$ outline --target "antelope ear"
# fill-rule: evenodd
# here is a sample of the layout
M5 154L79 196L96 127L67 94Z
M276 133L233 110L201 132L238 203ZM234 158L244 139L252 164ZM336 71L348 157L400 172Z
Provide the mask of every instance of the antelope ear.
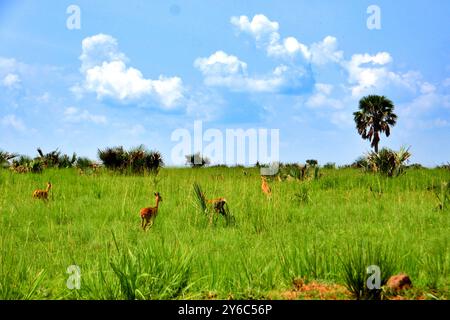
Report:
M157 193L155 191L154 195L157 196Z

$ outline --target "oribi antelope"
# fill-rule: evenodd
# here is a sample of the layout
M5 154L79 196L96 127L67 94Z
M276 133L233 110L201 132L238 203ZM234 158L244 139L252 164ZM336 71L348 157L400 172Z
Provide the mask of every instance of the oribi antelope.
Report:
M152 226L156 217L158 213L158 207L160 202L162 202L162 198L158 191L154 193L155 197L156 205L153 207L142 208L140 211L140 214L142 222L141 225L144 231L145 231L148 225Z

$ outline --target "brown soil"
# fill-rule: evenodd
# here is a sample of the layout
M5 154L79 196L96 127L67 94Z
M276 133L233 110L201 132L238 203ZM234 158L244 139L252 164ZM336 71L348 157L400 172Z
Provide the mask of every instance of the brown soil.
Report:
M316 281L305 282L303 279L295 279L293 282L293 289L280 292L273 292L269 293L267 298L269 299L298 300L296 299L305 300L355 300L351 293L347 290L345 286L336 284L329 284ZM414 293L409 290L404 290L400 294L398 293L384 297L390 300L424 300L427 298L422 294Z
M302 279L295 279L293 283L294 288L292 290L284 291L278 294L274 293L269 295L269 299L273 298L277 300L276 296L278 296L282 299L291 300L301 299L308 300L343 300L351 299L351 295L349 291L343 286L334 284L328 284L312 281L308 283L304 283Z

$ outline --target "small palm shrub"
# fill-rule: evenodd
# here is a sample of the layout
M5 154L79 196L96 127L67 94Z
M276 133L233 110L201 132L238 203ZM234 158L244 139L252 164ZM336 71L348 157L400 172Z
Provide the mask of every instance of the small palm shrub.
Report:
M407 166L407 169L418 170L426 169L425 167L418 163L413 163L415 164L411 164Z
M367 170L369 167L368 159L366 157L362 156L358 158L351 164L352 169L353 168L359 168L365 170Z
M198 168L202 167L207 166L210 164L210 159L201 155L198 151L197 153L188 155L185 156L186 160L186 164L190 165L193 168Z
M13 166L21 166L19 165L25 166L29 164L33 159L25 155L21 155L19 156L13 160Z
M80 157L78 158L77 158L75 166L80 169L86 169L92 166L93 165L93 161L86 157Z
M127 153L121 145L117 147L108 147L102 150L98 149L98 156L99 158L107 169L116 170L123 170L126 165L128 161L128 157Z
M10 170L11 170L16 173L27 173L29 170L29 165L32 161L33 160L29 157L24 155L20 155L12 161L12 166L11 164Z
M325 169L334 169L336 168L336 164L334 163L329 162L327 163L322 167Z
M297 164L287 164L283 166L282 171L284 173L287 175L289 175L295 179L301 180L300 179L302 178L302 174L301 167Z
M29 170L29 172L36 173L41 173L44 169L45 164L40 160L39 159L35 159L31 161L28 166Z
M164 164L164 162L161 153L157 151L151 151L145 154L144 167L149 171L156 174L158 173L160 169Z
M122 146L110 148L106 148L102 150L98 149L98 156L107 169L123 172L136 173L141 174L145 172L149 172L156 175L164 164L161 154L157 151L149 151L142 145L127 151Z
M70 168L74 167L77 161L77 157L76 153L73 153L72 156L69 157L69 156L65 154L61 155L59 159L58 160L58 167L61 168Z
M450 170L450 162L446 164L443 164L439 166L435 167L438 169L441 169Z
M131 170L134 173L140 173L149 172L154 174L158 173L160 169L164 164L161 154L157 151L149 151L142 145L129 151L128 152L128 164L126 164Z
M45 155L41 148L37 148L38 155L36 158L46 167L54 167L58 166L61 153L58 149L57 149L46 154Z
M404 172L405 166L411 156L408 149L401 147L400 151L396 152L387 148L384 148L377 153L373 152L369 153L367 157L368 166L372 171L381 173L383 175L390 177L398 176Z
M29 173L27 172L36 173L40 173L44 170L44 166L45 166L44 162L38 158L32 159L30 157L23 155L21 155L13 161L12 165L10 168L13 172L18 173Z
M34 160L39 161L44 168L70 168L74 166L76 162L77 158L76 152L70 156L62 153L57 149L52 151L48 153L44 153L41 148L37 149L38 154Z
M281 164L279 168L280 172L280 175L286 177L291 177L297 180L304 180L308 178L310 171L311 166L309 165L301 165L297 163L287 163L285 164Z

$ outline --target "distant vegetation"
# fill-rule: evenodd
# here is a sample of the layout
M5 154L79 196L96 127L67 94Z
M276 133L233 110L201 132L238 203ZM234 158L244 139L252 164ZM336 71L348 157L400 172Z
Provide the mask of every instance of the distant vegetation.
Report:
M210 159L204 156L202 156L198 151L197 153L185 156L186 160L186 164L190 165L193 168L198 168L202 167L207 166L210 164Z
M62 153L59 149L45 153L38 147L37 154L34 158L27 156L0 150L0 168L7 168L18 173L40 173L49 168L77 168L81 170L102 166L106 169L123 173L140 174L145 172L153 174L157 173L164 164L163 158L160 152L148 150L143 145L126 150L121 146L98 149L98 156L100 163L86 157L79 157L74 153L70 156ZM384 147L377 153L373 151L359 157L351 164L338 166L342 168L357 168L367 172L373 172L392 177L402 174L407 169L421 169L426 168L417 163L407 165L411 155L408 148L402 147L398 152ZM320 169L338 169L334 162L328 162L321 166L317 160L307 159L304 164L298 163L279 163L279 171L278 176L282 179L291 179L303 180L309 177L316 178L320 177ZM197 153L185 156L186 164L193 168L209 167L210 159ZM217 168L223 168L232 167L246 169L241 165L228 166L224 164L218 164L210 167ZM450 170L450 163L435 166L437 168ZM253 167L260 168L269 166L258 163Z
M53 168L77 168L81 170L85 170L89 168L98 167L96 162L86 157L78 157L74 152L71 156L62 153L57 149L48 153L44 153L41 148L37 148L37 155L33 158L26 155L21 155L0 150L0 167L9 168L13 171L19 173L41 173L44 169ZM98 150L98 156L103 166L108 169L118 171L123 173L127 172L140 174L146 172L153 173L158 173L160 168L164 165L163 159L161 155L158 151L149 151L142 145L127 151L120 147L106 148L103 150Z
M142 145L135 148L133 148L127 151L121 146L118 147L106 148L102 150L98 149L98 156L99 158L107 169L123 172L138 173L140 174L146 172L157 174L164 163L162 156L158 151L150 151L145 148L146 147Z

